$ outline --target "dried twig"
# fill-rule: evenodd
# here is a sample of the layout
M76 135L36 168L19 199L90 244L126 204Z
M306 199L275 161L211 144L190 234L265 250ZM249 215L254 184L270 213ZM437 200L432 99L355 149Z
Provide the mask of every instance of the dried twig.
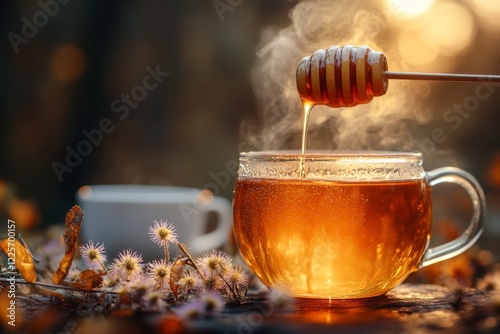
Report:
M36 282L32 283L28 282L23 279L15 279L14 282L18 284L22 284L34 286L38 286L53 289L58 289L74 291L81 292L97 292L113 294L119 295L119 293L118 292L99 289L83 289L75 287L62 285L57 285L48 283ZM12 280L8 278L6 278L0 277L0 282L12 282Z

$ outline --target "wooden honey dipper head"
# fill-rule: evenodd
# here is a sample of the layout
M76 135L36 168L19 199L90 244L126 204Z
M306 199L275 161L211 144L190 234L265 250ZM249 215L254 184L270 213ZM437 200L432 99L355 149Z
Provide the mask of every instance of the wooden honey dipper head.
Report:
M385 94L388 88L388 79L384 74L388 69L387 60L383 52L372 51L368 46L356 46L347 45L342 47L332 46L325 50L321 49L314 52L312 56L303 58L297 67L296 76L297 89L301 98L310 101L314 104L323 104L332 107L350 107L370 102L374 96L381 96Z

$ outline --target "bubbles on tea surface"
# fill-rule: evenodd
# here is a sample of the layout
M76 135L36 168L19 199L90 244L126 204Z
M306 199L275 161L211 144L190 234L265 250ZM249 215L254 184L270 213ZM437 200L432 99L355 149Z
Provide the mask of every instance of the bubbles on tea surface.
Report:
M352 181L365 181L412 180L422 179L425 174L418 157L409 156L400 158L393 155L368 156L356 157L355 152L345 156L341 151L337 156L331 154L327 157L311 154L304 157L298 154L292 154L284 158L267 157L259 154L243 156L240 162L239 177L241 178L290 179Z

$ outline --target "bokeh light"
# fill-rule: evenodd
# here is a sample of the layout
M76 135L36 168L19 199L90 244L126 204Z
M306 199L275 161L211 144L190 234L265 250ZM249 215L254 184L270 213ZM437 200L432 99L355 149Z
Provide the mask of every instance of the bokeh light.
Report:
M435 60L438 55L437 49L432 47L425 43L421 36L418 32L402 32L398 37L397 44L398 50L401 56L407 63L416 67L427 64Z
M91 197L92 193L92 189L90 186L86 185L81 187L80 187L78 191L78 195L83 199L88 199Z
M480 23L486 23L485 27L489 26L489 28L493 28L495 30L500 30L500 1L496 0L471 0L471 6L472 8L480 19Z
M385 3L388 10L395 15L402 18L410 18L418 16L424 13L429 10L432 6L435 0L417 0L419 1L411 0L385 0Z
M65 82L73 82L81 78L84 72L85 68L85 57L82 51L79 47L72 45L62 45L57 48L53 54L51 66L53 75L57 80Z
M433 10L428 12L425 22L422 26L422 32L426 37L426 41L432 46L438 47L441 54L452 56L468 47L472 41L475 35L474 19L470 11L463 6L457 3L447 1L438 3L434 6Z
M204 189L200 191L198 195L198 202L203 205L208 205L213 202L214 198L214 194L209 190L208 189Z

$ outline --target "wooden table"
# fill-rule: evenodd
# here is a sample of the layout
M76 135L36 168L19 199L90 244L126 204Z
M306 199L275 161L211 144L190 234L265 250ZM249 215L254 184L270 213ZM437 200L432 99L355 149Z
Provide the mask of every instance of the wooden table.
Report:
M402 333L500 333L500 292L471 289L453 290L441 286L433 285L403 284L384 296L369 299L349 300L297 300L288 309L279 309L268 304L263 293L251 294L248 302L241 305L227 305L222 314L210 319L181 321L171 312L163 315L147 314L116 316L92 320L107 326L108 330L101 332L122 334L135 333L225 333L230 334L285 333ZM27 296L19 300L24 319L47 323L49 317L60 317L64 310L64 305L47 305L47 298L32 300ZM29 332L40 333L72 333L80 319L67 317L64 323L61 318L44 330L37 326L28 326ZM81 334L96 333L95 328L89 331L79 330Z
M403 284L392 291L385 296L360 300L298 300L290 310L271 310L262 296L254 296L250 304L228 307L223 315L214 321L202 321L190 322L187 327L195 332L209 331L215 333L312 333L316 334L325 333L438 333L500 332L500 293L470 289L458 291L435 285L421 285Z

